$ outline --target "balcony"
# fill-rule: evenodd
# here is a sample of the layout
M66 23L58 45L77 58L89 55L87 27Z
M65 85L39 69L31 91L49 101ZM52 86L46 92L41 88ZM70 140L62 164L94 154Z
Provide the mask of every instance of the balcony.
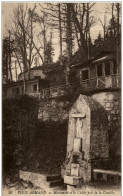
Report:
M114 88L112 89L119 88L120 90L121 86L121 75L112 75L108 76L104 76L88 79L89 80L80 81L82 88L83 91L92 91L97 89L101 89Z
M112 75L108 76L103 76L89 79L89 80L80 81L81 86L80 90L84 92L88 92L93 91L99 89L106 89L110 88L115 89L121 88L121 75ZM57 97L64 95L68 94L66 93L71 93L73 91L73 87L77 89L80 86L67 85L64 85L60 86L52 87L44 89L43 89L39 92L40 91L31 93L28 94L38 98L39 99L45 99Z
M68 85L63 85L61 86L52 87L44 89L43 89L39 92L37 92L29 93L29 95L36 97L40 99L45 99L57 97L64 95L67 93L67 89L69 88L70 90L70 86Z

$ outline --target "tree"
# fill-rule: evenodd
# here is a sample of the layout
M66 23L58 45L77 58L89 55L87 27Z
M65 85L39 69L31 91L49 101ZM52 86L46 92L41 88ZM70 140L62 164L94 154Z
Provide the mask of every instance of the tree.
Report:
M4 38L3 40L2 49L2 76L3 82L7 81L8 79L8 67L9 53L9 45L8 41L9 39L8 38Z
M6 83L9 79L10 80L12 81L12 72L11 63L11 59L12 53L14 49L13 48L13 40L11 39L11 35L9 31L9 35L8 37L4 37L3 39L2 48L2 65L3 71L2 69L3 82L5 79Z
M42 55L41 57L40 51L41 47L37 47L35 43L34 34L34 26L35 20L34 20L36 5L35 5L33 9L29 8L27 4L26 4L25 8L23 4L19 4L17 8L14 11L13 28L12 33L14 38L14 42L15 48L16 56L20 56L18 59L21 57L23 64L24 68L24 72L27 71L28 71L28 78L30 78L30 70L34 59L36 55L39 55L42 61Z
M52 64L53 62L54 49L52 45L52 32L51 35L50 40L46 43L45 54L45 64L48 65Z
M16 58L21 71L22 73L24 70L24 74L27 70L28 74L28 79L30 79L30 70L34 60L37 55L39 56L43 63L43 59L40 50L42 47L36 44L35 34L34 30L35 26L35 14L36 4L32 9L27 5L29 4L20 4L17 6L18 7L14 9L13 14L11 30L11 35L13 40L14 40L13 44L14 50L15 59ZM26 92L26 88L25 73L24 76L24 93Z
M120 64L120 51L121 53L120 49L121 51L120 46L120 36L121 38L120 29L119 19L120 17L120 4L118 3L116 4L117 14L117 63L118 67L120 67L119 62ZM120 73L120 70L119 71Z
M100 33L99 33L97 38L94 42L94 43L92 47L93 47L92 52L92 56L95 55L100 52L104 50L104 40Z
M90 16L91 9L95 4L96 3L90 4L91 3L84 4L86 3L79 4L75 4L71 3L71 5L72 17L75 28L75 32L77 40L80 53L81 61L82 62L86 61L89 57L89 53L90 33L90 28L95 24L94 17L95 16Z
M58 40L59 38L59 42L60 56L59 54L60 64L62 65L63 49L63 24L64 18L63 20L64 14L63 15L64 4L60 3L48 3L44 5L43 4L39 4L41 9L41 14L39 14L39 18L41 18L42 12L45 16L46 15L47 18L45 22L45 27L51 30L53 29L54 31L58 31L59 33Z

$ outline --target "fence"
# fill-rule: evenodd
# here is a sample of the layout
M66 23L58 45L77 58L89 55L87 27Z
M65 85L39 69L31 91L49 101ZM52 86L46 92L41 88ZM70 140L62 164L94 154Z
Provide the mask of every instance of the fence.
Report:
M61 96L67 94L67 91L71 89L70 86L71 85L64 85L60 86L52 87L44 89L43 88L40 92L36 92L30 93L28 94L31 95L40 99L43 99L56 97Z

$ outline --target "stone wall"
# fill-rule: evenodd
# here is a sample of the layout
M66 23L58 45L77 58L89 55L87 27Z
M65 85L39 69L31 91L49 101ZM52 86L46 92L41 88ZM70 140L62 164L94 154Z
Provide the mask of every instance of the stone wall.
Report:
M92 97L94 99L100 103L106 111L108 116L108 131L109 149L109 154L111 159L113 160L114 166L115 169L118 170L121 168L121 91L115 91L111 92L101 92L93 94Z
M108 156L109 151L108 148L109 148L108 141L108 127L107 129L108 122L108 118L105 110L101 107L96 110L97 111L92 111L91 114L91 134L90 138L91 144L90 154L90 158L107 158Z
M97 93L92 95L92 98L99 102L105 109L107 111L108 115L108 121L109 127L112 127L114 125L116 126L117 124L117 127L121 126L121 91L117 91L113 92L103 92Z

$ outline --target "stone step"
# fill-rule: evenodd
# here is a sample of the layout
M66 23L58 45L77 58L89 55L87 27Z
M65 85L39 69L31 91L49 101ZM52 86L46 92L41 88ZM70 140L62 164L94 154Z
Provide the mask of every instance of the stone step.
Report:
M47 175L46 181L47 180L48 181L61 180L61 178L62 180L61 175L55 174L57 175Z
M103 181L108 182L117 183L121 182L121 172L117 171L110 170L98 169L94 169L93 172L93 180L96 181Z
M49 187L51 187L62 186L63 184L63 180L57 180L48 182L46 183L49 183Z
M66 191L67 189L67 185L66 187L64 183L63 185L54 187L52 187L52 191Z
M19 178L23 180L23 181L30 182L34 185L32 186L38 186L36 187L42 188L47 191L50 191L51 189L51 187L62 186L63 186L63 179L60 178L60 175L53 175L41 174L32 172L24 171L20 170L19 173Z
M68 185L76 186L80 184L80 182L82 179L82 177L78 176L66 176L65 174L64 179L64 183Z

